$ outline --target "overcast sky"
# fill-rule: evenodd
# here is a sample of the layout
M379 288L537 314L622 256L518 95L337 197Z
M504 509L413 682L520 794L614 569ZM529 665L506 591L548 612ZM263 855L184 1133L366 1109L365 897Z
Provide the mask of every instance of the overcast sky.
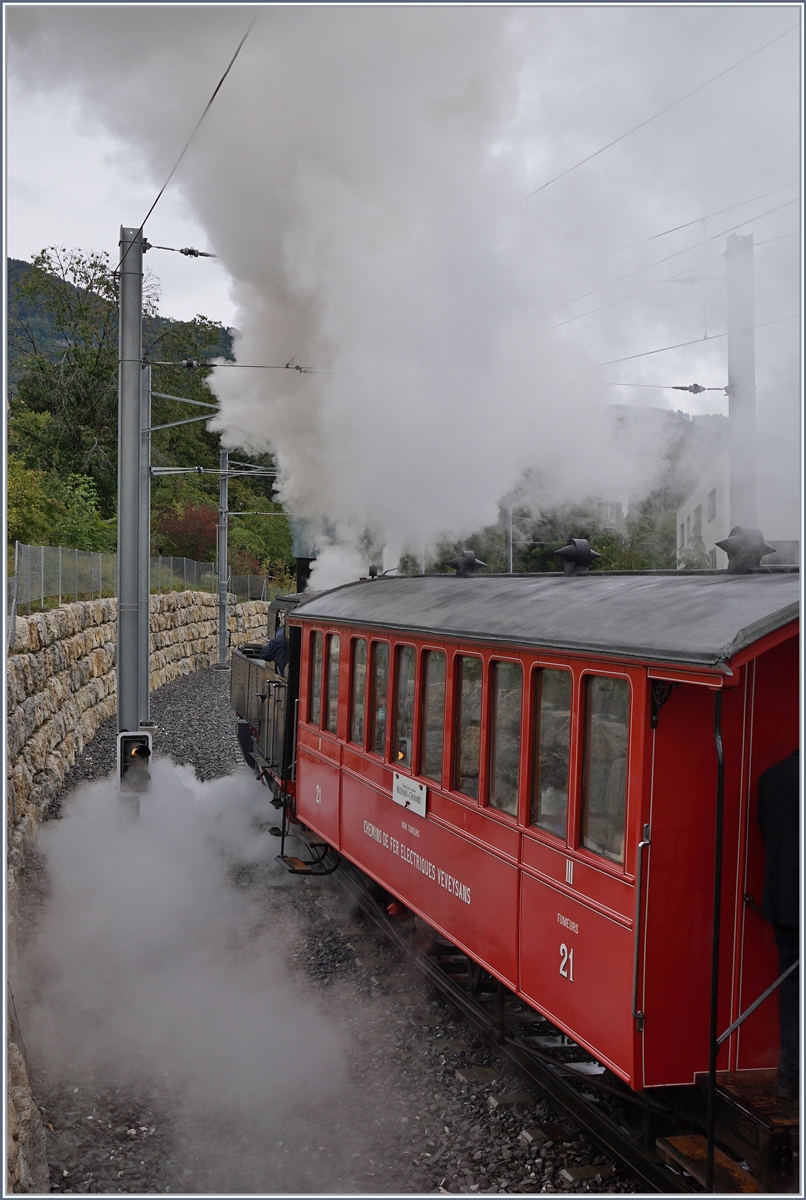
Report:
M423 538L458 521L461 504L479 520L523 468L556 466L570 437L591 441L602 407L614 402L726 413L722 392L694 396L653 386L693 383L722 388L726 382L724 240L733 227L755 238L758 424L797 438L800 394L800 6L379 7L7 6L7 253L25 259L49 243L115 251L118 226L140 223L253 16L258 18L239 58L146 230L150 242L215 250L215 262L153 251L146 261L162 280L164 314L184 318L200 312L241 329L240 361L282 363L291 358L334 374L309 378L235 372L216 385L231 438L275 447L287 474L287 498L300 510L329 509L349 524L375 516L388 531L400 506L400 493L377 507L376 494L389 489L390 446L397 445L401 487ZM577 446L579 485L602 465ZM453 504L460 464L476 484ZM642 472L635 462L618 466L638 488ZM549 182L616 138L616 144L554 182ZM434 453L423 452L423 435L431 427ZM700 341L677 350L647 354L662 347Z
M34 254L52 244L116 252L120 225L138 226L158 191L150 174L143 171L142 162L97 120L84 111L72 89L45 90L20 84L13 71L14 53L8 56L7 177L7 255L30 261ZM235 314L227 270L216 260L193 260L173 254L155 252L147 263L161 280L164 313L179 318L191 318L201 312L230 326ZM179 189L170 189L163 198L148 233L160 244L205 249L205 233Z

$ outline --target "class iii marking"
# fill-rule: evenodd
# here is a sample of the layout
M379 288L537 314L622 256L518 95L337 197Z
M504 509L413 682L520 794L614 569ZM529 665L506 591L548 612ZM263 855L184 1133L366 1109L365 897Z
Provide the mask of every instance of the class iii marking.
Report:
M565 880L568 885L573 885L573 881L574 865L573 860L567 859L566 862L566 867Z

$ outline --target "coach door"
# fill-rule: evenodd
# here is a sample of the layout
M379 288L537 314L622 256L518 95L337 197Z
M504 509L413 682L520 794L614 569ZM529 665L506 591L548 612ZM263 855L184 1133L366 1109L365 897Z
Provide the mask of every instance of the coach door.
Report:
M797 640L793 638L765 653L747 665L747 776L749 784L743 807L743 826L740 847L740 884L737 890L736 940L738 965L734 1003L734 1018L746 1010L778 976L778 954L772 925L761 918L766 851L758 820L758 780L765 770L789 756L799 745L799 714ZM778 996L775 992L743 1024L733 1038L731 1069L770 1068L777 1064L779 1044Z
M635 1037L630 1005L634 939L633 935L634 887L628 874L634 850L627 832L634 828L641 795L641 704L644 683L638 671L620 671L585 665L576 676L566 669L538 668L533 685L534 756L528 823L523 836L521 910L521 989L553 1021L625 1080L634 1083Z
M336 847L340 844L339 816L341 777L341 746L338 736L340 711L341 639L340 633L315 629L305 629L304 635L306 642L301 669L306 673L306 688L301 689L297 755L298 782L297 791L297 814L307 824Z

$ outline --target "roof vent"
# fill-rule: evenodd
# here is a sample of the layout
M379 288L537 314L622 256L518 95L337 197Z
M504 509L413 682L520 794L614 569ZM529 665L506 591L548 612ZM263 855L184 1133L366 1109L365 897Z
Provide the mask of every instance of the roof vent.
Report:
M750 569L758 567L762 557L775 552L775 548L767 544L760 529L737 526L732 528L728 537L714 543L728 555L727 573L747 573Z
M461 554L454 559L449 561L447 565L455 568L458 577L467 577L474 573L478 567L483 567L487 565L477 558L475 554L472 550L464 550Z
M596 559L600 559L601 555L592 549L589 542L585 539L570 538L566 545L555 551L556 554L565 560L565 566L564 575L569 576L587 573L589 564Z

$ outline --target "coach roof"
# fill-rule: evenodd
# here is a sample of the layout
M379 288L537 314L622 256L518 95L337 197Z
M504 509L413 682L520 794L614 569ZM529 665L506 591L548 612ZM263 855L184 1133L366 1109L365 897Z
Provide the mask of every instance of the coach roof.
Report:
M731 575L724 573L592 573L569 578L559 574L525 575L391 577L349 584L318 595L298 607L293 616L320 622L508 645L713 667L727 663L738 652L799 617L800 580L798 572Z

